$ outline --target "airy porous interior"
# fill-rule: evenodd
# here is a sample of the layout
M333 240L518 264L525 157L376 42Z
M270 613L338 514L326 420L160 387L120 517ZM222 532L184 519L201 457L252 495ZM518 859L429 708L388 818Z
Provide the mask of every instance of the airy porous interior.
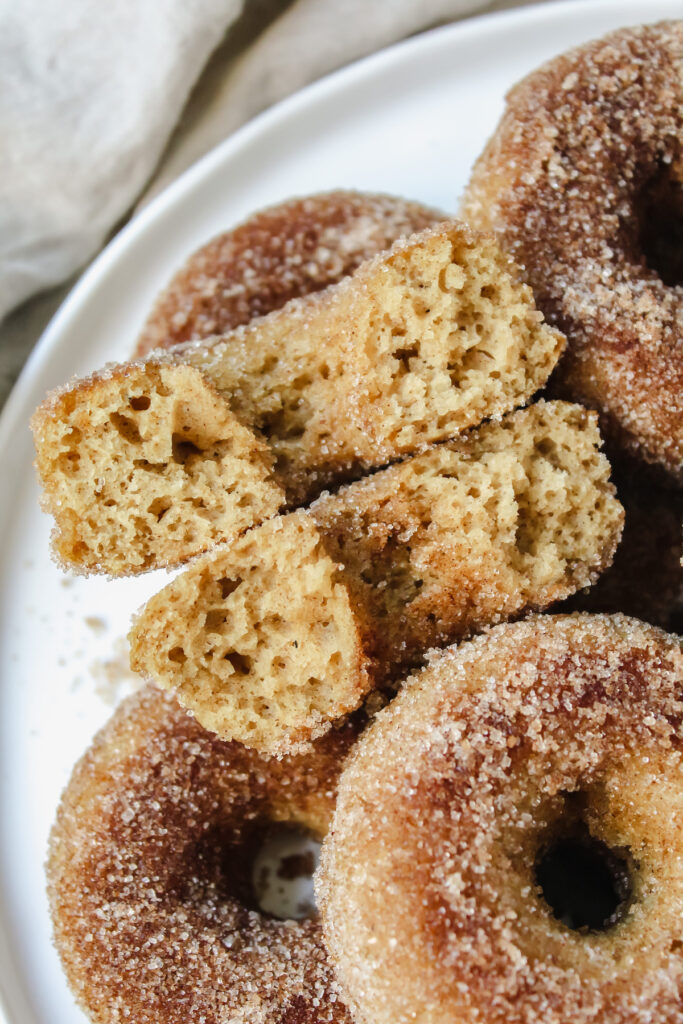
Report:
M314 521L303 511L269 521L233 543L197 560L146 605L131 631L131 666L174 692L183 705L191 710L201 724L226 739L234 739L269 753L292 749L324 732L332 720L357 706L370 685L346 588L337 580L337 567L324 550Z
M529 608L542 608L592 582L611 560L621 532L623 511L609 482L610 466L601 452L596 417L581 407L561 402L541 402L472 431L465 439L440 446L316 501L310 508L332 557L344 566L343 575L368 640L367 651L377 660L376 680L398 675L418 663L428 647L442 645Z
M386 261L384 273L367 281L369 322L364 334L365 359L374 372L367 390L374 407L375 435L380 443L405 452L421 442L445 440L485 419L507 412L526 401L546 381L563 349L563 336L543 323L543 315L536 309L530 288L520 280L517 269L491 236L475 236L461 229L425 233L423 244L399 247ZM377 405L374 392L383 397Z
M275 452L281 481L292 502L305 501L326 486L361 468L375 467L424 445L451 437L489 417L505 413L528 399L546 381L565 344L561 335L544 324L529 288L519 280L516 269L491 237L473 235L464 225L451 222L419 234L361 266L351 278L215 340L197 344L171 355L201 368L230 399L232 408L242 421L259 428Z
M263 443L235 419L224 400L197 370L184 366L130 364L94 378L47 400L33 419L39 475L44 488L44 506L55 518L54 549L59 560L70 568L120 575L177 563L275 514L283 503L284 495L272 478L272 458Z

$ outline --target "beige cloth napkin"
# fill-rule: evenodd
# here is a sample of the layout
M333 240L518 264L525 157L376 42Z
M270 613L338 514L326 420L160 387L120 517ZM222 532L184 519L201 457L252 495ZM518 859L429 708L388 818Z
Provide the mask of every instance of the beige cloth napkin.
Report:
M173 141L166 154L163 165L145 195L145 200L158 192L201 156L246 121L275 102L335 69L413 34L476 12L491 5L491 0L385 0L297 0L260 34L254 43L243 51L226 71L219 51L216 71L202 83L188 113L202 112ZM249 22L250 11L248 4L244 19Z
M0 316L31 294L68 276L94 254L145 184L174 125L191 86L229 22L239 15L241 0L55 0L0 0L0 215Z
M67 277L96 253L111 230L129 210L149 180L197 76L228 28L249 14L242 0L23 0L0 0L0 195L0 318L28 296ZM330 70L414 32L485 6L484 0L294 0L238 58L220 84L219 114L165 165L154 190L173 179L182 168L262 108ZM257 23L265 4L253 3Z

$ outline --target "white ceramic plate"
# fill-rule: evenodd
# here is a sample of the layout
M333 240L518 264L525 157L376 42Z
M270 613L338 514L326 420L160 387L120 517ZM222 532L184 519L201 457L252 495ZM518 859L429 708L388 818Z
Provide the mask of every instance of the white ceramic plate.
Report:
M0 425L0 984L9 1024L74 1024L84 1019L70 996L51 943L43 873L47 836L60 792L75 761L126 690L123 641L132 612L166 580L163 573L132 581L66 579L48 558L49 520L39 511L27 419L49 388L111 360L126 359L154 296L185 257L201 243L258 208L289 196L341 186L398 193L454 211L472 164L499 118L506 89L545 59L615 27L681 15L680 0L571 0L475 19L421 36L378 54L312 86L258 118L197 164L121 232L83 277L45 333L6 406Z

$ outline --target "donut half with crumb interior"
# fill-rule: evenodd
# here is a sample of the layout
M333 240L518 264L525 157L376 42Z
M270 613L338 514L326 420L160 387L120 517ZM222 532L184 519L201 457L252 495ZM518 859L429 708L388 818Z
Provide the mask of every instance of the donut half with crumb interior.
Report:
M564 346L562 335L545 325L515 267L494 241L452 221L398 242L391 250L361 265L354 275L221 337L155 352L147 361L117 366L51 394L32 419L44 508L55 517L54 553L66 567L119 575L177 563L266 519L280 506L306 503L327 486L459 433L487 418L499 416L528 400L546 381Z
M346 1000L359 1024L475 1024L561 1024L599 1021L605 1024L678 1024L683 1017L683 657L680 640L625 616L539 616L501 626L444 654L408 683L361 739L340 780L338 802L315 883L325 936Z
M543 608L594 581L611 560L621 532L623 511L609 482L609 464L601 452L595 414L575 405L541 402L471 432L466 438L434 448L319 499L307 510L276 518L200 558L147 603L131 631L131 667L174 692L208 729L269 752L289 751L325 732L332 722L358 706L369 689L391 685L421 661L425 651L532 608Z

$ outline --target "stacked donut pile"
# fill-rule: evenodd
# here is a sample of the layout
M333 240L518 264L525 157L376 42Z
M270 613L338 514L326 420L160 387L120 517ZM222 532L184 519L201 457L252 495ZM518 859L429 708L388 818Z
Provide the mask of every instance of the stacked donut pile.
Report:
M73 771L52 832L47 881L57 946L75 997L96 1024L318 1024L649 1022L683 1023L683 654L674 630L681 603L679 483L683 477L683 280L677 242L683 219L683 22L619 32L552 62L515 88L498 131L475 168L462 208L471 228L411 202L342 192L293 201L252 218L196 253L161 296L138 342L137 359L69 385L47 399L34 418L39 473L56 526L54 552L70 569L124 575L164 565L183 568L137 617L131 633L132 665L150 681L120 708ZM277 918L255 896L260 850L278 827L324 840L315 882L319 916ZM597 418L610 444L626 525L602 451ZM540 614L560 599L570 602L563 614ZM554 371L544 399L528 404Z

